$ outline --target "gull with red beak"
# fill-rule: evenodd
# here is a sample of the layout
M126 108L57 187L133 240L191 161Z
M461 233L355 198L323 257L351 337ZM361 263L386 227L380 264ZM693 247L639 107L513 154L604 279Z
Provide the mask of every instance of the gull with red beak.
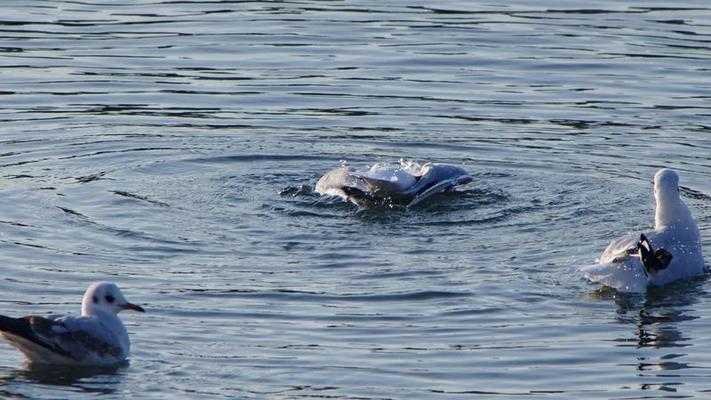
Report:
M0 334L11 344L20 350L32 364L89 365L105 366L122 362L129 356L130 342L127 331L117 313L125 310L145 312L142 307L128 302L116 284L109 282L98 282L91 285L84 294L82 305L82 315L78 317L68 316L55 316L45 317L31 315L18 318L0 316Z

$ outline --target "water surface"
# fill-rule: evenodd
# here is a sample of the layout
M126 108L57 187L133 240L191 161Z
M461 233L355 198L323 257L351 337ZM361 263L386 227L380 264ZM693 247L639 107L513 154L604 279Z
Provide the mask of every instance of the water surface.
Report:
M116 280L130 301L146 306L146 315L122 314L133 339L130 364L108 369L29 368L9 345L0 345L0 393L13 398L355 398L359 399L540 398L705 398L711 390L711 308L706 277L632 297L597 288L574 272L575 266L594 262L611 238L653 224L651 176L662 166L679 171L685 200L698 220L707 254L711 254L710 122L711 8L704 2L600 2L593 9L562 2L387 1L201 2L140 0L118 4L88 1L4 2L0 7L0 247L2 315L78 313L82 293L91 281ZM319 175L345 162L358 167L404 157L462 165L476 180L458 193L440 196L416 208L361 209L312 193Z

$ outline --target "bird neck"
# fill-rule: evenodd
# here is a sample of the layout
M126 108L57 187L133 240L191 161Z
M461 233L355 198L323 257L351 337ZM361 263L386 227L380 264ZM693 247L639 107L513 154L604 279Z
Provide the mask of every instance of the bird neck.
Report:
M656 201L657 205L655 215L655 229L658 230L668 227L680 225L693 225L693 219L690 211L678 196L664 196L666 197L657 196Z

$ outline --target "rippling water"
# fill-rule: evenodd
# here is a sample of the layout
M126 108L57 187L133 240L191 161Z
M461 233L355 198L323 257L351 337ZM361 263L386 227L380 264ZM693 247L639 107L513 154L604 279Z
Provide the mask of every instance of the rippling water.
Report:
M27 367L12 347L0 343L0 394L33 398L131 397L142 398L270 398L436 399L487 397L566 398L706 398L711 390L711 308L707 278L631 296L598 289L572 270L578 265L593 262L612 237L653 224L651 177L663 165L680 171L684 197L698 219L707 255L711 253L711 135L711 9L706 2L598 2L593 8L568 2L388 1L203 2L139 0L119 3L86 1L4 2L0 6L0 291L0 314L78 312L82 293L90 282L102 279L117 281L131 301L145 306L149 313L123 315L134 343L129 365L107 370ZM476 181L457 193L443 195L415 209L363 209L317 196L312 188L320 174L345 162L358 166L404 157L452 163L470 170Z

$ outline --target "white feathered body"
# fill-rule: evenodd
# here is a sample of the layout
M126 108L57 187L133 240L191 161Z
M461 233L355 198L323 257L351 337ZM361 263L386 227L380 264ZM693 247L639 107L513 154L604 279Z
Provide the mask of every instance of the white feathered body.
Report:
M664 168L655 175L655 196L656 200L655 229L650 231L630 233L612 241L603 252L597 264L582 267L581 271L589 279L624 292L645 292L648 285L661 286L679 280L686 280L702 274L704 269L704 262L699 230L689 210L679 196L678 177L675 172ZM655 249L665 249L673 255L668 267L655 273L645 274L645 270L636 248L641 233L645 234ZM630 254L631 249L634 254Z
M624 292L645 292L648 285L661 286L677 280L690 279L703 273L704 264L698 229L690 229L668 226L658 231L638 232L629 234L614 240L609 244L600 257L598 264L582 267L582 272L589 279ZM649 276L645 272L639 254L628 254L628 250L635 248L641 233L645 234L654 248L664 248L674 256L667 268Z

